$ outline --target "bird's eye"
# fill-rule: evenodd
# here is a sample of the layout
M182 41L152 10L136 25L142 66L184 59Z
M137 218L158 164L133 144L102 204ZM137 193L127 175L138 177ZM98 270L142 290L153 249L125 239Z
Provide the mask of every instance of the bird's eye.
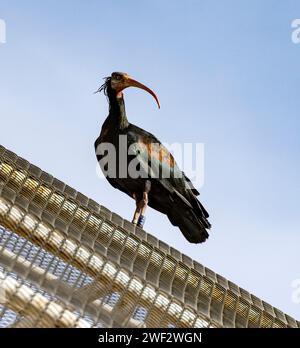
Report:
M121 80L121 76L119 75L117 75L115 76L116 80Z

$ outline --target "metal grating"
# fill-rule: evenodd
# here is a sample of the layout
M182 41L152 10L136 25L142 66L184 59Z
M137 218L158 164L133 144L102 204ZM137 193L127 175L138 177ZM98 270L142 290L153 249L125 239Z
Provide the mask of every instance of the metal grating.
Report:
M103 207L4 148L0 147L0 231L0 303L0 327L300 327L298 322L186 256Z

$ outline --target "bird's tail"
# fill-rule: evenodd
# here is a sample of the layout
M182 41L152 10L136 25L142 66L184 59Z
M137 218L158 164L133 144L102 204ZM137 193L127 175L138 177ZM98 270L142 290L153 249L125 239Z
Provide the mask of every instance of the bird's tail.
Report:
M201 243L205 241L209 236L208 231L206 231L210 229L211 225L207 219L209 215L203 206L198 200L194 195L192 202L188 202L191 204L183 204L182 200L178 198L176 206L178 206L178 209L171 209L167 214L169 219L173 225L178 226L181 231L187 240L192 243ZM173 197L175 201L177 197Z

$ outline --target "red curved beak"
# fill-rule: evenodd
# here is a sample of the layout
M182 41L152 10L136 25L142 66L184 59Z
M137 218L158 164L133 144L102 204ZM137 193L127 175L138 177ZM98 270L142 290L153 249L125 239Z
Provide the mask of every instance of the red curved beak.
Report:
M156 102L158 106L158 108L160 108L160 104L158 99L156 95L151 89L139 82L135 80L130 77L129 76L126 80L126 87L136 87L144 90L150 94L152 95Z

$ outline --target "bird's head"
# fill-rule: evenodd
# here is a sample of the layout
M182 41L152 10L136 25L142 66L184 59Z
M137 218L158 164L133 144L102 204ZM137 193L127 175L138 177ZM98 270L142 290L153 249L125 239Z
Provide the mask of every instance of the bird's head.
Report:
M97 92L101 92L103 89L106 94L107 94L109 89L114 90L116 94L117 98L122 97L122 93L125 88L132 87L136 87L144 90L151 94L155 100L159 108L160 108L160 104L158 99L156 95L151 89L139 82L130 77L127 73L117 72L113 72L110 77L106 78L106 82L101 86Z

